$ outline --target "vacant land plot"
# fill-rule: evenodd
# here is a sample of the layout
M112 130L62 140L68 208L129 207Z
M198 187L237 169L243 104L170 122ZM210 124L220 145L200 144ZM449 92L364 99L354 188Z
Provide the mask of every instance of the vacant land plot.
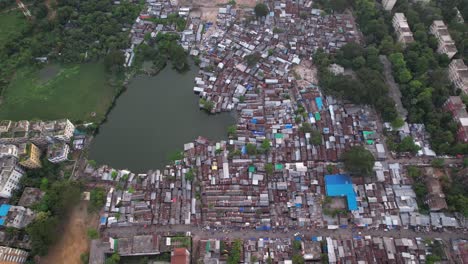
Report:
M98 214L89 215L87 210L88 202L82 200L73 210L70 215L67 222L64 226L61 235L62 238L49 250L49 254L40 260L40 264L64 263L69 264L82 264L80 257L81 254L87 252L89 249L89 240L87 236L87 232L88 228L97 228L98 222Z
M106 72L102 63L91 63L64 67L50 66L40 71L32 68L23 68L18 70L8 88L4 91L2 104L0 106L0 119L10 119L14 120L29 119L49 119L68 118L72 120L94 121L98 121L102 119L110 105L115 92L116 88L110 85Z
M22 13L16 10L0 14L0 46L3 45L10 35L20 31L25 27L27 22L25 18Z

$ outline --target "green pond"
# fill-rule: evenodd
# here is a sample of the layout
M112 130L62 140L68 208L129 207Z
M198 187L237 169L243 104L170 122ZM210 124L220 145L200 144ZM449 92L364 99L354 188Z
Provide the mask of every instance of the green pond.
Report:
M88 158L95 160L99 164L106 164L118 169L127 169L137 173L145 173L149 170L162 169L168 162L168 157L175 152L183 149L183 144L193 141L199 136L203 136L211 140L219 140L227 138L227 127L235 123L234 113L224 113L210 116L198 108L198 97L193 93L194 81L198 68L192 65L190 71L180 74L168 66L157 75L153 77L147 76L137 76L130 81L128 88L118 99L115 106L109 114L106 122L102 124L97 135L92 142Z

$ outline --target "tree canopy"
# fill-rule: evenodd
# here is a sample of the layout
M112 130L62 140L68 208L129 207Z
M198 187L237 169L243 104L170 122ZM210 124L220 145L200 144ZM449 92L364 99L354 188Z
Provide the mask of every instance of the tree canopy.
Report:
M269 13L269 9L267 5L263 3L259 3L255 6L254 11L257 17L264 17Z
M354 146L344 153L342 157L346 169L349 173L360 176L367 176L371 175L375 160L371 152L361 146Z

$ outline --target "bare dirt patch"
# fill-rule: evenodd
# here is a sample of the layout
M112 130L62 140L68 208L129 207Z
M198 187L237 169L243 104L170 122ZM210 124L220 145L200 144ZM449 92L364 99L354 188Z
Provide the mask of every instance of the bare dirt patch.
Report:
M315 67L311 61L306 60L302 60L300 64L295 66L293 69L295 72L300 78L298 81L299 86L303 87L307 87L311 84L318 84L317 71L316 67Z
M202 14L201 16L202 20L207 21L215 22L216 20L219 8L224 5L229 3L229 0L180 0L178 4L182 6L187 5L200 8ZM236 0L236 8L251 8L255 6L257 2L256 0Z
M39 263L42 264L82 264L80 257L81 254L87 252L89 249L89 241L87 235L88 228L97 228L98 222L98 214L88 214L88 202L82 200L73 210L69 218L62 231L62 237L55 246L51 248L48 255L42 258Z

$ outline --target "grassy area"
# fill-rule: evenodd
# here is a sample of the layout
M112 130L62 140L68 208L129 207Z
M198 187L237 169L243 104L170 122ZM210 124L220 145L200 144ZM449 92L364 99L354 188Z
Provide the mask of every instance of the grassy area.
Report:
M3 45L7 39L9 35L18 31L25 27L27 22L25 18L21 12L17 11L10 11L12 12L2 13L0 15L0 45Z
M46 120L62 118L68 118L72 120L94 121L98 121L102 120L111 103L113 97L116 92L116 87L111 85L102 63L92 63L90 64L85 64L61 67L52 73L46 78L40 75L38 69L25 67L18 70L8 88L4 91L2 104L0 106L0 119L10 119L14 120L29 119L42 119ZM92 117L92 112L96 112L96 116Z

